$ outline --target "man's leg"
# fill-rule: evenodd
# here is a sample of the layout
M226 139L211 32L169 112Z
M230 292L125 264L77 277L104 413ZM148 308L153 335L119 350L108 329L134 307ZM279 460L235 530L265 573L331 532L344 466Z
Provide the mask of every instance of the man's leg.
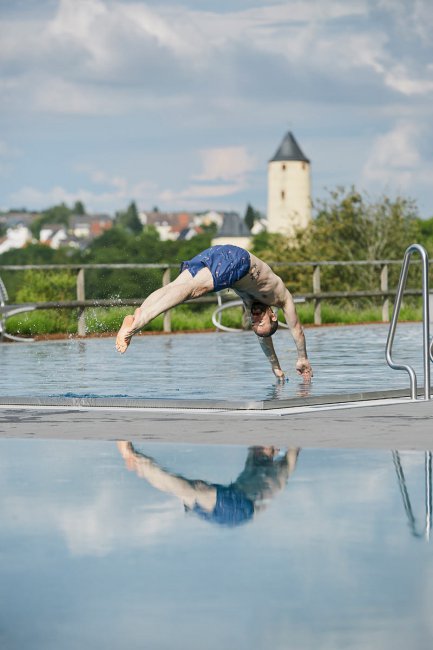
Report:
M171 308L180 304L186 300L203 295L208 292L213 290L213 278L208 268L204 267L193 277L187 269L182 272L177 278L167 285L157 290L148 296L141 306L135 311L134 315L130 315L126 316L116 338L116 348L120 353L124 353L129 345L131 337L157 316Z
M151 458L144 455L136 451L131 443L127 441L118 441L117 445L129 471L134 471L140 478L144 478L151 485L157 489L166 493L174 495L183 501L188 507L193 508L195 503L199 504L201 508L209 512L212 511L216 503L216 487L200 480L190 480L178 474L173 474L162 468Z

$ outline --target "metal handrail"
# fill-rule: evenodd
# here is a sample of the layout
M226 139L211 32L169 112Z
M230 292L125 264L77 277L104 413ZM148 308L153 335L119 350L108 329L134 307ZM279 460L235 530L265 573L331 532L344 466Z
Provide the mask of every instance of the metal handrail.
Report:
M432 348L430 343L429 326L430 322L429 311L428 263L428 255L424 247L417 244L413 244L407 248L405 253L395 300L394 307L386 344L385 354L388 365L393 369L400 370L404 370L409 373L411 388L411 400L417 400L417 381L416 374L412 366L404 364L396 364L392 358L392 347L393 343L404 290L407 278L409 264L412 254L416 252L420 253L422 264L423 284L422 288L423 308L423 348L424 382L424 400L430 400L430 360L433 360L432 353Z
M425 504L425 522L424 529L421 533L421 529L414 514L406 482L399 451L392 451L392 455L403 504L408 520L409 526L414 537L420 538L424 537L429 543L432 526L432 451L425 451L424 471L425 487L424 486Z
M8 301L8 296L6 288L0 276L0 342L4 338L5 334L5 329L6 319L1 309L5 306L7 299Z
M218 293L218 306L212 314L212 322L214 326L218 329L222 331L229 332L239 332L243 331L243 328L234 328L226 326L221 323L221 312L228 308L235 307L244 307L244 304L242 300L234 300L223 304L220 296Z
M213 325L219 330L227 332L241 332L245 331L245 328L235 328L223 325L221 322L221 315L224 310L235 307L243 307L245 316L246 312L245 305L242 299L236 300L231 300L225 303L222 303L221 294L217 293L218 306L211 315ZM303 297L293 298L294 303L302 303L306 301ZM279 327L288 329L287 323L279 320Z

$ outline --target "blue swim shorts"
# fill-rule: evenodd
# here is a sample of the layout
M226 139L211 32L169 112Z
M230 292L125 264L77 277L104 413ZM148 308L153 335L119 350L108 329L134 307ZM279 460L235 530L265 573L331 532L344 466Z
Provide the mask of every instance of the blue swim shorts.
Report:
M230 287L247 274L250 268L250 255L245 249L231 245L216 245L205 250L190 260L182 262L180 271L188 269L193 277L204 267L208 267L213 277L214 285L214 291L218 291Z
M215 485L217 493L216 504L212 512L208 512L203 509L196 503L191 510L201 518L210 522L231 527L241 525L246 523L252 519L254 515L254 504L243 492L233 485L227 486L218 485Z

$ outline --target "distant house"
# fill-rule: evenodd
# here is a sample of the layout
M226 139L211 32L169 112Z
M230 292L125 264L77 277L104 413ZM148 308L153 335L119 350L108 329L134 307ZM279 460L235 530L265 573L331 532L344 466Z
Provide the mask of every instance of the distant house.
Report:
M215 211L210 211L201 213L179 212L164 212L156 210L147 212L145 210L138 215L143 226L153 225L158 232L162 241L182 239L190 239L194 236L203 232L203 227L209 226L213 223L220 227L223 225L223 214Z
M177 238L179 240L184 240L188 241L194 237L198 234L200 234L204 231L198 226L190 226L188 227L183 229L179 234Z
M154 226L158 232L162 241L172 240L173 241L178 239L181 233L189 229L193 226L194 215L187 212L172 212L151 211L147 212L142 212L138 215L143 226Z
M68 239L68 235L65 226L58 224L46 224L40 229L39 241L44 244L51 248L56 249L60 248L60 246L65 245L66 240Z
M8 251L14 249L22 248L32 241L32 234L29 228L23 225L19 225L7 228L6 236L0 240L0 254Z
M19 226L24 226L30 229L31 225L36 218L40 216L40 213L36 212L18 211L11 211L1 215L0 222L7 227L12 228Z
M212 245L225 244L231 244L248 249L251 243L251 233L248 227L238 213L234 212L223 213L223 224L212 241Z
M97 214L95 215L74 215L70 217L68 226L57 223L48 223L43 225L40 231L39 241L53 249L57 249L61 247L84 248L93 239L101 235L113 226L113 220L110 216Z
M109 215L103 214L94 214L92 215L73 215L69 220L68 234L79 239L92 239L101 235L106 231L112 228L113 224L113 220Z
M222 227L224 218L222 213L220 213L212 210L207 212L203 213L196 214L194 217L194 221L195 225L204 226L210 226L211 224L215 224L219 230Z

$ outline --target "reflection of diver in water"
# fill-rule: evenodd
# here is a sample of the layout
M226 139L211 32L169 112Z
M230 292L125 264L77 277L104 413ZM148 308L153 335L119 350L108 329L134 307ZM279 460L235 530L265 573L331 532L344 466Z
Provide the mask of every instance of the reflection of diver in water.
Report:
M173 474L162 468L151 458L135 450L131 442L119 441L118 446L128 469L135 472L139 477L144 478L155 488L178 497L183 503L186 511L192 511L202 518L211 522L233 526L244 523L252 519L255 513L265 508L269 500L284 487L295 468L299 449L291 449L282 454L274 447L250 447L244 469L235 481L227 486L216 484L211 484L201 480L191 480L179 475Z
M311 382L307 382L303 380L296 383L289 383L288 379L284 382L279 382L273 385L267 392L266 399L277 400L282 400L286 398L299 397L308 397L312 395L312 389L313 385Z

